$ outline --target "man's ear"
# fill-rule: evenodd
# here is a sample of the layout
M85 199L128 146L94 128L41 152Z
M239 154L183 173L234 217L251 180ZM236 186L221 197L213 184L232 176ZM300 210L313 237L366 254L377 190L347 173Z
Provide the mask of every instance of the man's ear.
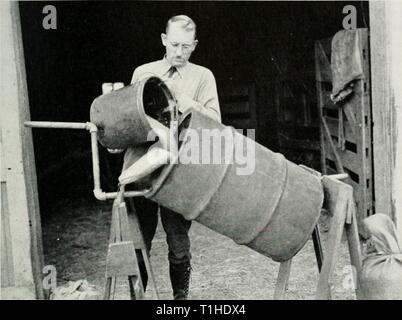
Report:
M198 43L198 40L194 40L194 45L193 52L196 48Z
M166 46L167 37L166 34L162 33L161 35L161 39L163 46L167 47Z

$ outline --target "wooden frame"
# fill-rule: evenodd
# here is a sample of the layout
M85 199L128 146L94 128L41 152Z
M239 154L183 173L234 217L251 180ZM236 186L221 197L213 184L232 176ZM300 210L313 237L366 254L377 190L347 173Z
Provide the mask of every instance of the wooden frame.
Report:
M355 80L352 94L342 102L335 105L330 98L332 89L331 54L331 46L332 38L316 41L315 53L316 67L317 98L321 127L320 138L321 144L321 165L323 174L341 173L346 172L350 175L349 183L354 189L358 215L359 232L364 236L365 232L361 225L362 220L374 212L372 161L371 109L369 52L368 29L357 29L359 52L363 70L363 78Z
M317 115L311 111L316 108L316 98L314 90L308 90L303 83L313 83L315 75L313 70L310 72L301 73L283 72L275 79L275 103L277 118L279 152L291 161L297 163L301 163L319 170L320 168L319 156L320 150L320 142L318 137L319 127L319 123Z
M145 299L145 292L144 287L140 273L140 267L137 254L141 254L144 262L150 285L154 292L153 298L159 301L159 296L153 271L150 262L147 250L143 238L134 204L135 203L131 202L131 213L129 216L124 197L124 187L121 187L112 207L112 217L108 250L106 262L106 283L104 295L105 300L114 299L117 277L125 277L128 279L130 295L131 300L141 300Z
M329 212L332 219L322 265L320 267L320 261L317 260L319 271L319 277L316 289L316 299L321 300L326 300L331 299L331 280L336 262L339 246L341 243L342 235L344 231L347 239L351 264L354 268L355 273L355 291L357 299L361 299L362 295L360 286L359 277L361 270L361 250L354 204L352 187L330 176L323 176L321 179L324 191L324 208ZM290 259L281 263L280 266L274 294L274 300L283 300L289 279L292 259Z

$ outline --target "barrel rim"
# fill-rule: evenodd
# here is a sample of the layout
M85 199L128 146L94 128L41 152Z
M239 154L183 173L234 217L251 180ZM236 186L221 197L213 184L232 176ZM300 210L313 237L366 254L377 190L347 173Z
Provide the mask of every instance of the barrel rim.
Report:
M162 79L154 75L149 75L151 76L144 77L143 79L139 80L139 85L137 88L137 92L136 96L137 100L137 105L142 106L138 110L141 116L140 119L143 124L148 132L153 129L148 120L147 121L147 116L151 116L146 113L145 107L143 101L143 95L145 86L148 82L153 80L157 80L158 84L163 92L165 96L168 101L170 100L174 102L175 102L174 98L168 87L166 85ZM135 82L134 84L131 85L135 85Z
M152 128L149 122L146 118L147 114L145 112L143 101L143 93L146 82L152 77L149 77L145 78L140 81L140 85L136 88L137 92L136 97L137 101L137 105L141 107L137 109L140 114L140 120L148 132L153 129ZM132 84L134 86L135 84L136 83Z
M183 146L184 145L182 145L175 156L174 160L163 168L162 171L159 176L156 180L152 185L152 188L147 192L143 195L147 198L150 198L154 196L160 189L165 181L168 177L176 164L179 158L180 152L182 150ZM188 127L190 127L193 121L192 116L193 110L191 109L184 112L180 118L179 125L188 117L191 117L190 120ZM186 134L185 138L187 136L187 132Z

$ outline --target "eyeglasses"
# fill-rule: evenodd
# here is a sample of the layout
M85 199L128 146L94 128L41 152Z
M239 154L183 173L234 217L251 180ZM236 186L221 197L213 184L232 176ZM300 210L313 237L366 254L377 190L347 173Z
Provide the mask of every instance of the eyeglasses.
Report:
M172 42L168 40L169 44L172 46L174 50L178 50L181 45L181 47L183 52L187 52L186 53L192 50L194 46L194 43L190 45L191 44L182 44L174 42Z

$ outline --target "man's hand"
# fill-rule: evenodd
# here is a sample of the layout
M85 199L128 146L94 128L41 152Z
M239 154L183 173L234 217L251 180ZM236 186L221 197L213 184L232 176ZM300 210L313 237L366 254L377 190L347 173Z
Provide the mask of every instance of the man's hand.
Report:
M189 109L192 108L197 111L201 111L202 106L201 105L201 104L192 99L188 96L184 94L181 94L177 99L177 103L178 107L181 112L185 112Z
M173 81L173 79L169 78L162 79L168 88L177 102L177 105L180 111L183 112L187 111L189 108L193 108L198 111L200 111L201 107L201 105L192 99L188 96L186 94L182 93L178 90L179 84L177 79Z

